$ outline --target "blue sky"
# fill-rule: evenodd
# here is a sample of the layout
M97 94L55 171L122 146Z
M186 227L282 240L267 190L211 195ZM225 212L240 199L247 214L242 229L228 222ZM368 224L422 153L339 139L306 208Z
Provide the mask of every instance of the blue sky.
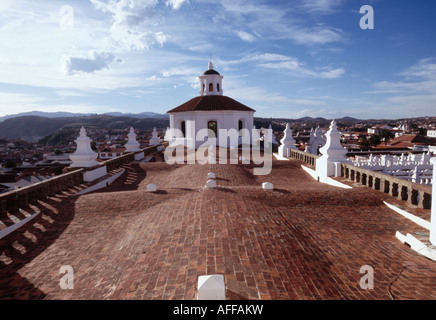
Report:
M198 95L198 76L206 69L211 56L216 70L224 76L223 89L225 94L255 109L255 116L297 118L304 116L334 118L348 116L365 119L436 116L436 2L427 0L290 0L286 1L234 0L93 0L62 1L0 0L0 116L33 110L96 113L115 112L138 113L148 111L163 113ZM359 22L364 15L358 11L365 4L374 8L374 29L361 30Z

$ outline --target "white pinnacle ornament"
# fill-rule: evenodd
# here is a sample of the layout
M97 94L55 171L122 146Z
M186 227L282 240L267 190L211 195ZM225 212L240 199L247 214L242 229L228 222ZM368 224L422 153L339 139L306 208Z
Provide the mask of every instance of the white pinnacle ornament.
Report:
M290 149L297 149L295 145L295 140L292 136L292 130L288 122L284 131L284 136L281 140L281 145L278 150L278 152L279 156L284 157L289 157L290 155Z
M158 139L158 134L156 128L154 128L152 133L152 137L149 142L149 144L150 146L157 145L161 144L161 142L159 138Z
M341 138L342 134L337 130L337 125L334 119L331 123L329 130L326 134L326 142L324 146L320 149L320 153L322 154L321 158L331 161L342 161L346 160L346 155L348 150L344 148L341 144Z
M98 154L92 150L90 143L91 143L91 139L87 136L86 131L83 126L80 130L80 135L75 141L77 145L76 151L69 157L72 161L71 167L92 167L98 165L96 159L98 156Z
M136 138L137 136L134 131L133 127L131 127L128 136L128 141L125 146L126 148L126 152L135 152L139 151L140 144L137 142Z

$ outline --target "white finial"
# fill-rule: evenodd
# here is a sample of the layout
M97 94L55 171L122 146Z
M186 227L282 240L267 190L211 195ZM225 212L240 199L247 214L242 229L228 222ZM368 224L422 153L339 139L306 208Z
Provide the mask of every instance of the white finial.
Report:
M209 70L213 69L213 65L212 61L209 61L209 62L208 66Z
M92 150L90 143L91 143L91 139L87 136L85 128L82 126L80 130L80 135L75 141L77 145L76 151L69 157L72 161L71 167L92 167L98 165L96 159L98 156L98 154Z
M290 155L290 149L297 149L295 145L295 140L292 136L292 130L289 123L286 123L286 127L284 131L284 135L281 141L281 146L279 146L278 152L279 156L284 157L289 157Z
M154 128L152 132L152 137L149 141L149 145L160 145L161 143L160 139L158 137L158 133L155 127Z
M329 131L326 134L326 142L324 146L320 149L321 155L322 153L322 158L329 159L329 161L341 161L345 158L347 151L341 144L340 139L341 141L341 133L337 129L336 121L334 119L331 123Z
M131 126L129 134L126 136L128 136L128 140L126 144L125 143L126 152L135 152L139 151L140 144L138 143L136 138L137 136L134 131L134 128L132 127Z
M85 137L87 135L86 130L84 127L85 126L82 126L79 133L80 137Z

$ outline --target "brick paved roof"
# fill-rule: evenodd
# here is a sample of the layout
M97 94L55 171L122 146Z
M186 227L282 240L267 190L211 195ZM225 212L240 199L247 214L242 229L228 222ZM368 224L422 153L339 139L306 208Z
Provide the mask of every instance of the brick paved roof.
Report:
M171 110L167 113L177 112L194 111L209 111L226 110L249 111L256 111L243 104L231 98L226 96L214 95L210 95L206 96L198 96Z
M298 161L273 161L273 171L267 176L253 176L253 165L170 165L160 162L127 165L125 174L107 189L78 197L73 190L42 202L36 207L43 212L37 220L0 241L0 299L195 299L198 275L224 274L229 299L392 299L436 299L436 271L434 263L412 251L395 238L395 231L414 233L426 232L386 207L383 200L399 205L400 201L366 187L356 186L349 191L317 183L302 170ZM73 266L75 278L74 290L62 290L59 285L61 265ZM365 265L373 266L375 276L373 290L360 289L360 268ZM216 172L218 189L204 189L209 171ZM146 193L145 186L155 182L160 190L156 193ZM274 190L261 190L261 183L266 181L274 183ZM408 207L415 212L428 219L430 212Z

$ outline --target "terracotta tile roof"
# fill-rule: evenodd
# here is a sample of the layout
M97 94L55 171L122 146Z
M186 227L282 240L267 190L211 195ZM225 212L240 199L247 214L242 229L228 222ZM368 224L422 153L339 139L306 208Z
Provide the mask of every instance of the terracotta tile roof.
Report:
M100 153L124 153L126 150L126 148L122 147L124 148L110 148L109 150L105 151L100 151Z
M436 143L436 139L434 138L412 134L404 134L404 135L390 139L386 144L383 142L375 148L377 148L377 149L400 148L413 148L415 144L416 145L431 145Z
M226 96L214 95L208 96L198 96L171 110L167 113L177 112L194 111L207 111L226 110L249 111L255 111L247 106L231 98Z

